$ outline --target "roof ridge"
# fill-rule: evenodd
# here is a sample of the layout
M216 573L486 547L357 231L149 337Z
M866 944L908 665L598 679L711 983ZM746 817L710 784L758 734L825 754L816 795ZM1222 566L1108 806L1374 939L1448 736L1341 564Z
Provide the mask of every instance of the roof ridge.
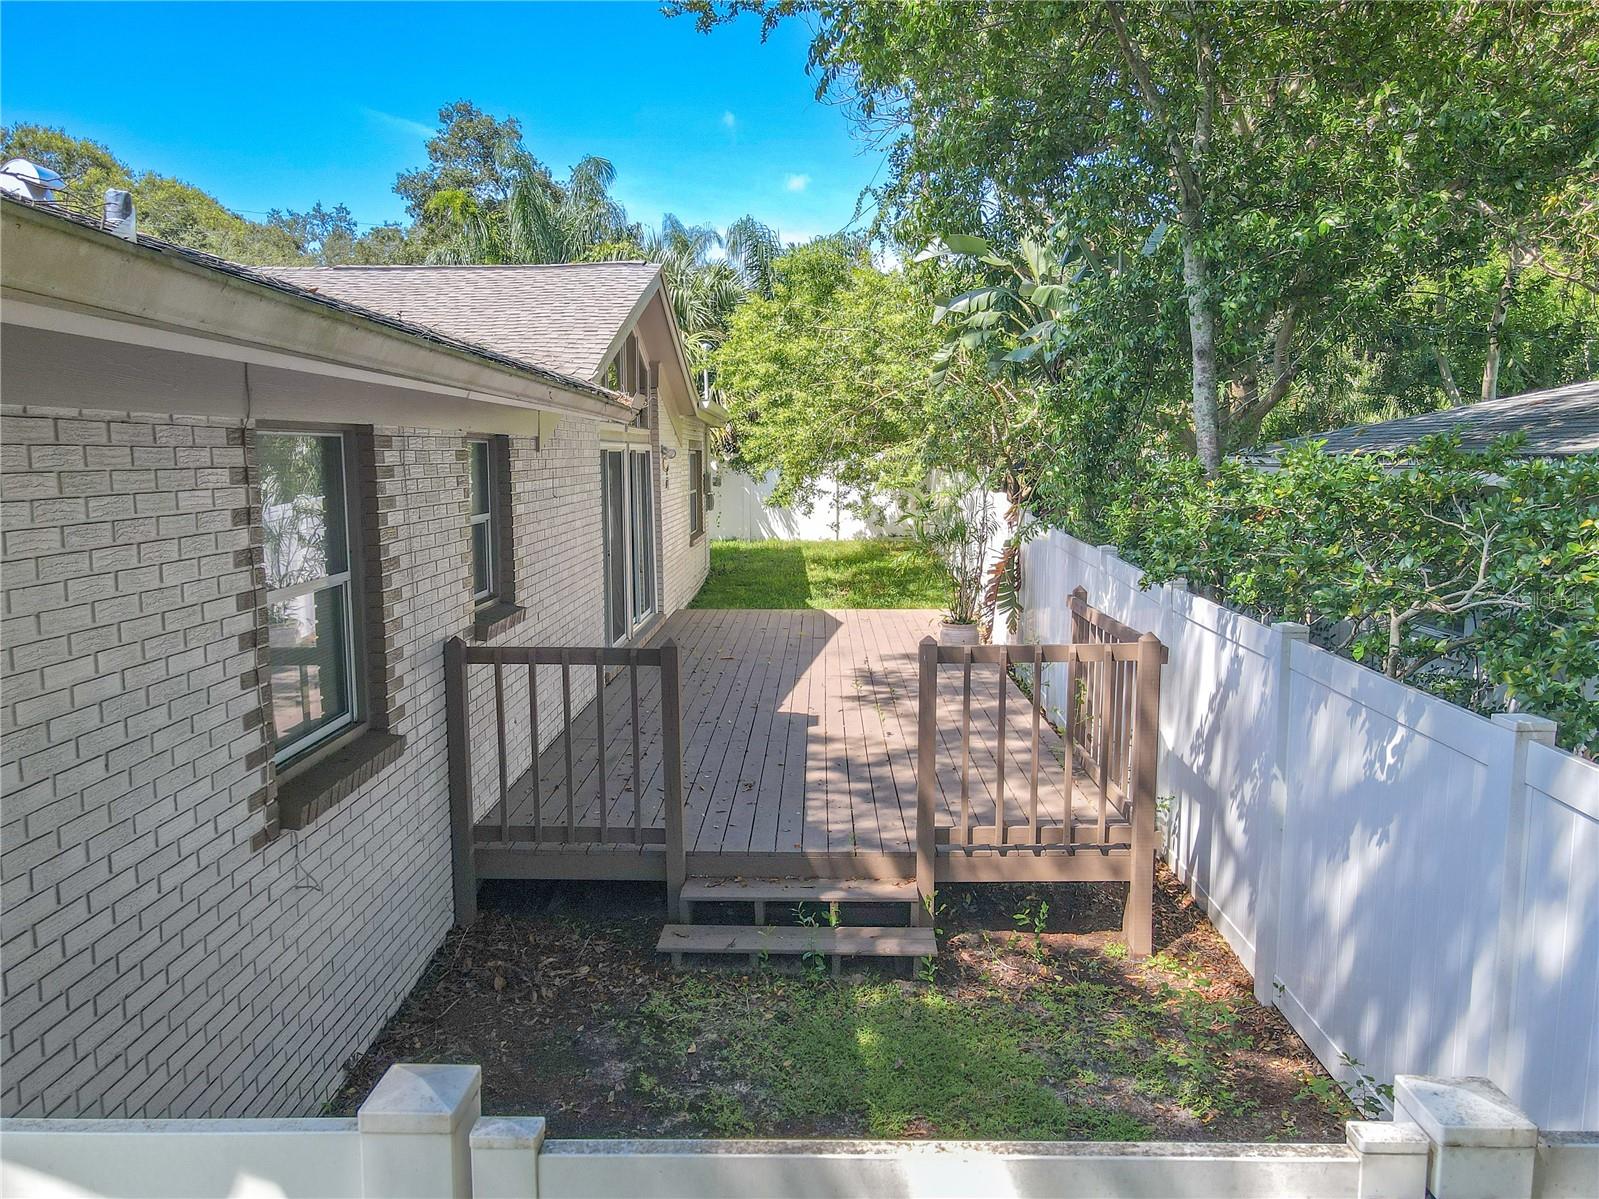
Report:
M416 264L394 263L372 264L344 264L276 266L253 268L276 271L353 271L437 270L489 271L494 270L543 270L572 267L617 266L626 265L659 268L661 264L646 260L609 259L588 262L508 264L451 264L429 263Z

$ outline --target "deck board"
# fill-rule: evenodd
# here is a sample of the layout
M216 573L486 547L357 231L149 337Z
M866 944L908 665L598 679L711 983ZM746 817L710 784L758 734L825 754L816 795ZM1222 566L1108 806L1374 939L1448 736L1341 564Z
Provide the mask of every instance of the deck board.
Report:
M686 847L696 853L904 854L915 849L918 642L937 627L937 613L907 610L694 610L675 613L654 634L651 645L673 638L682 654ZM642 797L634 795L629 672L613 671L605 686L605 773L602 799L597 757L597 713L592 703L572 718L574 809L578 825L598 825L602 802L613 839L630 839L636 802L643 801L643 828L660 830L663 822L658 672L640 668ZM994 666L973 668L970 803L974 842L983 843L996 820L999 685L1006 686L1004 822L1028 820L1032 702ZM952 665L940 671L935 811L938 827L951 829L959 819L961 671ZM1066 746L1047 722L1040 730L1039 828L1060 829L1069 796L1076 821L1097 819L1097 793L1079 777L1067 788ZM564 741L560 736L540 753L537 767L545 826L564 824L567 803ZM532 788L527 778L512 788L510 824L532 825ZM482 824L498 827L497 807Z

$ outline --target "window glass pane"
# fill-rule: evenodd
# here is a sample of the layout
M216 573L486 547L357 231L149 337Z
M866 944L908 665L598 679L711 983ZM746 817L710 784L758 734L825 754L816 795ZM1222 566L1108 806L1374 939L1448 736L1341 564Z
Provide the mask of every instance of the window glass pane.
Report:
M472 558L474 598L481 598L490 593L492 586L492 579L490 551L490 523L485 520L472 524Z
M471 513L475 515L488 514L490 500L489 483L490 474L489 465L489 446L487 442L473 441L468 444L471 450L470 466Z
M348 559L343 496L342 437L334 435L260 433L256 439L260 468L266 567L269 589L282 589L348 570Z
M631 456L631 515L630 530L632 555L633 617L639 619L652 612L655 606L654 593L653 521L650 454L635 451Z
M614 644L626 636L629 628L629 614L627 608L627 577L628 563L626 546L624 453L608 450L604 455L604 500L606 595L610 642Z
M348 630L348 584L340 584L269 605L269 654L273 721L279 746L285 746L351 715Z

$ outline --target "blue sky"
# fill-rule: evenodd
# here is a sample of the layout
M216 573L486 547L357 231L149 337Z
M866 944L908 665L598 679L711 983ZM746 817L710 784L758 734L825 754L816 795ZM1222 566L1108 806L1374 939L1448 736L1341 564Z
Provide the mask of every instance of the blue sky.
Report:
M667 210L687 221L725 225L748 211L794 239L836 231L850 222L857 197L876 174L882 156L853 139L843 110L814 100L814 84L804 71L808 31L788 22L763 45L754 19L699 35L688 18L667 19L654 3L414 4L117 4L13 3L0 4L0 119L51 124L106 143L130 166L176 176L214 193L229 207L255 215L270 209L344 202L363 225L403 217L403 205L390 189L396 172L425 162L424 142L441 104L463 97L499 116L519 117L528 147L559 175L586 152L611 158L617 169L616 193L633 218L654 226Z

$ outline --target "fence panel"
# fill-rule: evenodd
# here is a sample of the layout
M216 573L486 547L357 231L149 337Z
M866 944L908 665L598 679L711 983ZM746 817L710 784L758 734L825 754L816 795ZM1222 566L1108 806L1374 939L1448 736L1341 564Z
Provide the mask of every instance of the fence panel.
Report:
M1528 746L1526 860L1519 936L1512 947L1509 1034L1501 1065L1507 1089L1556 1127L1599 1129L1599 764L1582 761L1548 746ZM1553 1062L1565 1063L1560 1071L1548 1069Z
M1286 813L1277 969L1286 1013L1324 1061L1347 1055L1360 1063L1338 1071L1349 1081L1359 1070L1384 1080L1408 1065L1427 1074L1484 1074L1489 1067L1493 984L1514 735L1485 719L1305 644L1291 653Z
M1298 626L1267 627L1174 586L1137 588L1138 571L1104 550L1052 531L1027 543L1023 563L1024 635L1031 640L1065 639L1069 634L1069 595L1083 585L1091 603L1130 625L1154 629L1171 654L1163 685L1159 782L1167 858L1257 979L1257 994L1280 1005L1328 1069L1346 1081L1388 1082L1397 1068L1503 1076L1511 1094L1538 1122L1566 1130L1599 1124L1599 767L1537 742L1511 718L1490 721L1305 644ZM1045 667L1043 691L1058 719L1067 687L1061 669Z

